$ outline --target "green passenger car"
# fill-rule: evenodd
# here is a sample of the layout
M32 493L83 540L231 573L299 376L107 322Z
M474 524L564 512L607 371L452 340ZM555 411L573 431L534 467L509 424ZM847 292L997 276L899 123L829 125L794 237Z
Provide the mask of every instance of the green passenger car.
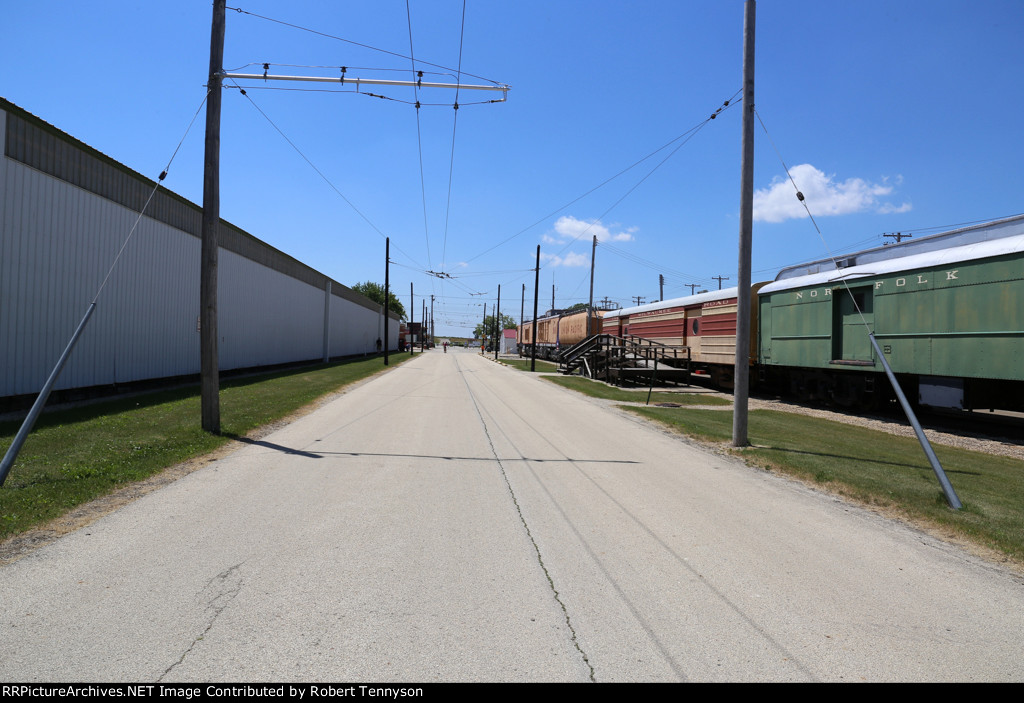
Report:
M835 261L813 262L783 270L775 281L760 290L758 358L763 378L800 395L849 403L868 402L888 394L888 382L867 334L870 329L894 372L899 375L909 397L914 390L922 403L946 407L1024 409L1024 215L847 256Z

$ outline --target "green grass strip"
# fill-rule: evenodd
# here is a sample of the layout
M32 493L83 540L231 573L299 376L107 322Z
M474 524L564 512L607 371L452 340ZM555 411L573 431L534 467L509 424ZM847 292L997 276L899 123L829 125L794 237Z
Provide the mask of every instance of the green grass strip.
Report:
M627 390L608 385L602 382L579 376L565 376L561 377L547 377L547 380L564 387L594 397L622 402L633 402L646 403L648 395L648 390ZM713 396L702 393L670 392L656 391L651 394L650 400L652 404L669 402L684 405L730 405L732 401L717 396Z
M0 540L60 516L79 505L107 494L122 485L141 480L171 466L219 448L235 436L243 436L257 428L286 416L321 397L383 370L382 356L305 367L248 377L222 380L220 398L222 436L215 436L202 431L199 386L191 386L90 404L42 414L0 491ZM21 421L0 422L0 456L10 447ZM389 358L392 367L410 358L399 353Z
M937 480L917 440L834 421L771 410L750 411L748 435L751 447L735 451L750 464L782 472L818 483L825 488L870 505L890 507L986 547L995 549L1020 562L1024 557L1024 461L934 444L933 448L964 506L959 512L949 508ZM626 409L665 424L691 437L716 442L732 441L732 411L621 406Z
M530 372L531 359L499 359L499 363L524 371ZM558 365L548 361L536 360L536 372L558 372Z

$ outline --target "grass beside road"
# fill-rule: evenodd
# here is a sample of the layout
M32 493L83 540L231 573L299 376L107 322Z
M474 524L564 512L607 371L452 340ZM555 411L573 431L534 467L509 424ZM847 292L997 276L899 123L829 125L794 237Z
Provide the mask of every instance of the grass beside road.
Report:
M623 402L635 402L646 403L648 395L648 390L626 390L584 377L574 376L563 376L561 377L549 377L547 380L567 388L595 397ZM695 393L654 391L651 395L650 403L676 403L682 405L729 405L731 401L720 397L708 395L704 393Z
M933 444L933 448L964 507L958 512L949 508L937 480L917 440L828 420L772 410L750 411L748 436L752 447L734 451L749 464L793 475L866 504L896 510L909 518L940 529L944 533L1002 552L1019 564L1024 563L1024 461ZM656 408L625 406L629 410L665 424L685 434L707 441L728 442L732 436L732 411Z
M729 450L753 466L791 475L862 503L894 511L923 526L937 529L946 536L963 539L1005 555L1019 566L1024 564L1024 461L933 444L933 448L964 507L959 511L951 510L919 443L913 439L849 424L774 410L754 410L749 413L748 434L751 447ZM620 406L625 409L664 424L685 435L718 445L732 441L732 410ZM580 377L550 377L551 382L592 396L617 401L646 401L646 391L628 391ZM698 395L654 393L651 402L669 401L684 404L732 404L724 399Z
M209 452L268 423L279 420L319 398L384 369L381 355L373 358L310 366L244 378L222 379L220 397L222 436L213 436L201 430L199 387L190 386L44 413L29 436L0 493L0 540L58 517L77 506L108 493L121 486L148 477L172 465ZM20 420L0 423L0 457L7 450L20 426ZM408 355L390 355L392 367L408 359Z
M530 372L531 359L499 359L499 363L524 371ZM536 372L557 372L558 368L557 364L548 361L536 360Z

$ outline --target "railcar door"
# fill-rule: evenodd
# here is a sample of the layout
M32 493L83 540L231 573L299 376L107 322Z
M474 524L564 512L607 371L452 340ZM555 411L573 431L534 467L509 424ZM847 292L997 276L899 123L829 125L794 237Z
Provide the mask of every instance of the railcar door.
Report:
M842 288L833 292L833 360L868 362L873 362L872 349L865 322L870 329L873 325L873 301L872 290L869 286L847 290Z

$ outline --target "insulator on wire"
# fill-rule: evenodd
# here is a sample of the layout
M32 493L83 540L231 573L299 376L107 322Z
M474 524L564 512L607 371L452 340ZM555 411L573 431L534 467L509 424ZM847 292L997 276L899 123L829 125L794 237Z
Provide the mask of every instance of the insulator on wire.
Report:
M159 181L163 181L165 179L167 175L167 171L165 170L160 173L160 174L158 178Z
M797 191L796 195L799 201L803 202L805 198L801 191Z

